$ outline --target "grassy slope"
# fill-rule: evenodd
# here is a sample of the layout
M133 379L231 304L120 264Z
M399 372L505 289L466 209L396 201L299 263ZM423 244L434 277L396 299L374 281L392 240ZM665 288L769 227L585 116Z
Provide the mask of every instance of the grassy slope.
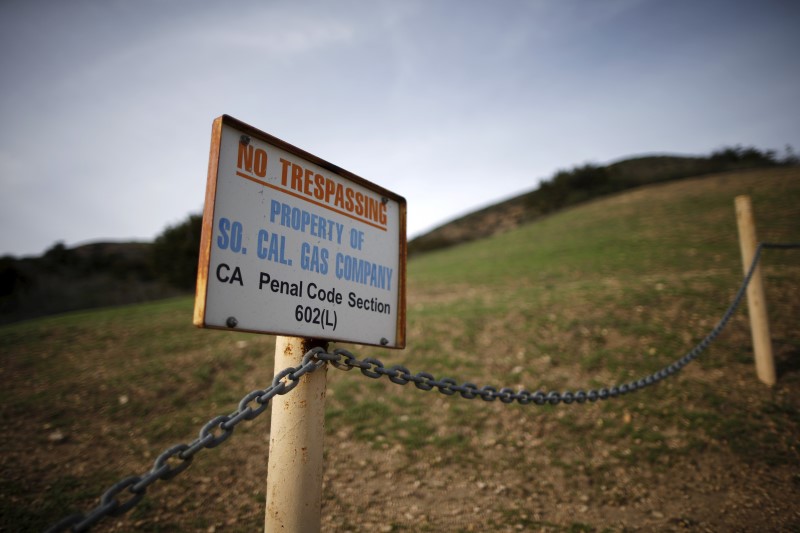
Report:
M451 221L411 240L408 246L410 256L496 235L538 219L545 215L595 199L639 187L696 176L703 176L715 173L739 171L756 167L767 169L776 166L767 159L757 155L753 158L742 157L741 151L738 156L724 157L647 156L625 159L606 166L587 165L558 173L551 178L542 182L537 189L473 212Z
M687 525L721 530L771 524L777 529L800 526L795 503L800 495L800 460L796 437L800 430L797 318L800 314L800 251L768 251L764 266L780 382L772 391L755 381L745 312L740 311L706 354L671 381L624 398L586 406L532 407L456 399L330 369L323 520L328 530L501 530L677 529ZM683 354L712 327L727 306L741 278L733 204L735 194L752 195L761 240L800 241L800 172L791 169L738 173L656 186L593 202L489 240L475 242L415 259L409 265L409 346L404 352L355 348L356 354L483 385L553 389L604 386L650 373ZM2 354L0 524L10 530L38 530L72 508L87 509L109 484L126 475L143 472L166 446L192 440L200 426L211 417L230 412L244 393L270 383L274 342L268 337L193 329L190 300L180 300L57 317L0 328ZM99 530L207 531L210 526L248 532L262 525L268 417L265 413L219 448L201 453L189 471L168 483L160 483L127 517L105 521Z

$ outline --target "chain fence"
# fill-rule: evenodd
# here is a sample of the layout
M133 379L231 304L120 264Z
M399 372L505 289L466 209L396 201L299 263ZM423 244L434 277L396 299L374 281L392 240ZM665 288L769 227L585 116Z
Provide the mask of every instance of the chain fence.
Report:
M732 302L720 320L704 338L681 358L653 373L639 379L605 388L558 392L516 390L506 387L498 389L487 385L479 388L476 384L468 382L459 385L456 380L446 377L439 379L427 372L412 373L402 365L387 367L379 359L370 357L360 359L345 349L336 349L330 352L320 347L314 348L305 353L298 367L289 367L276 374L268 388L251 391L241 399L236 410L228 415L221 415L211 419L200 429L198 437L193 441L172 446L161 453L147 472L122 479L107 489L100 498L100 503L88 512L68 515L47 529L46 533L71 531L76 533L88 531L105 517L116 517L127 513L143 499L149 487L158 481L168 481L185 471L200 451L217 447L229 438L238 424L255 419L269 407L269 403L275 396L287 394L298 385L302 376L313 372L328 363L341 370L349 371L357 367L368 378L379 379L385 376L393 383L400 385L412 383L419 389L425 391L435 390L449 396L457 394L464 399L479 398L488 402L499 400L503 403L550 405L594 402L622 396L653 385L677 373L701 354L723 330L739 306L758 264L763 249L781 249L800 248L800 243L760 243L756 249L750 266Z

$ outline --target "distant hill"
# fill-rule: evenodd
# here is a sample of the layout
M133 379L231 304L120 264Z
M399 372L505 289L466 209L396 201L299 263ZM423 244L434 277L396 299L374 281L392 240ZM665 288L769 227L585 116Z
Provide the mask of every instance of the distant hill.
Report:
M502 233L526 223L564 208L602 196L650 184L729 171L753 168L797 165L797 159L790 150L785 159L778 159L772 151L763 152L753 148L734 147L717 151L706 157L691 157L672 155L655 155L629 158L604 166L590 164L559 172L550 179L542 182L537 189L479 210L447 223L410 241L408 245L409 256L415 255Z
M17 258L9 256L0 258L0 324L14 322L46 315L83 309L131 304L165 298L193 291L195 286L202 218L197 214L189 216L184 222L167 228L152 242L98 242L68 248L62 243L56 243L40 257Z
M202 219L200 215L191 215L183 222L167 229L153 242L100 242L69 248L62 243L56 243L40 257L16 258L9 256L0 258L0 324L75 310L142 302L194 291ZM772 152L762 152L756 149L735 147L721 150L706 157L689 157L664 155L630 158L604 166L586 165L559 172L532 191L461 217L411 241L408 255L414 255L501 233L566 207L609 194L654 183L739 169L798 164L791 151L782 161Z
M52 314L84 309L142 302L172 296L181 292L161 280L152 267L152 243L142 242L126 242L122 243L98 242L70 248L58 242L40 257L15 258L7 256L0 259L0 323L7 323Z

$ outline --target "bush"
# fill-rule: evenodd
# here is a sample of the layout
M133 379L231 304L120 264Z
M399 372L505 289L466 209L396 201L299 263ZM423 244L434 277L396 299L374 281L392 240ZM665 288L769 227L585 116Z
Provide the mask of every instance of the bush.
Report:
M155 240L152 250L153 266L157 276L179 289L186 290L193 290L196 281L200 241L202 229L202 215L190 215L187 220L175 226L169 227Z

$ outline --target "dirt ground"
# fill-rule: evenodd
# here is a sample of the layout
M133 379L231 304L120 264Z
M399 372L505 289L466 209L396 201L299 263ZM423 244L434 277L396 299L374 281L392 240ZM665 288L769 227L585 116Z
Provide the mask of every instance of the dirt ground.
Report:
M336 396L347 381L356 392L346 402L359 404L391 402L392 395L419 403L410 416L394 414L399 432L366 440L345 424L326 436L322 515L322 531L800 531L800 469L796 433L785 446L785 456L776 463L755 449L749 454L703 432L702 423L694 420L672 425L647 406L651 389L605 403L542 408L459 399L391 384L388 380L373 381L355 373L329 369L329 405L338 406ZM243 426L224 446L199 453L191 468L173 481L154 484L141 504L127 515L102 521L94 531L262 531L270 412ZM133 419L125 428L113 427L102 417L87 416L79 432L62 434L47 425L26 425L12 421L8 427L18 444L30 442L38 445L9 448L0 458L4 478L25 488L3 496L6 504L25 503L54 491L66 479L73 509L77 493L85 511L97 502L98 490L74 488L99 469L106 475L105 487L122 475L145 471L160 449L141 433ZM712 383L753 404L754 411L762 412L765 404L792 406L797 417L799 373L797 348L779 344L780 383L771 391L753 379L749 365L707 370L690 365L675 381L656 386L666 391L655 399L670 410L672 401L693 402L692 391L682 392L682 386L694 379ZM414 447L405 439L421 421L418 412L442 444ZM660 424L663 442L650 443L647 429ZM742 320L737 321L731 342L746 341ZM82 392L71 398L52 398L53 408L61 402L81 404ZM1 531L24 531L7 516ZM457 420L481 419L478 425L454 426L453 411ZM241 390L250 390L260 376L249 376ZM588 378L577 369L577 380ZM787 438L778 430L775 438Z
M800 367L798 265L786 257L778 268L766 268L778 383L768 388L754 376L748 318L741 309L704 355L673 378L627 396L593 404L536 407L451 397L329 368L321 526L325 532L458 531L538 532L667 531L725 532L800 531ZM190 442L208 419L231 412L246 393L272 382L274 341L271 337L193 330L190 300L153 317L135 309L48 322L44 326L1 331L0 386L0 532L39 531L68 512L93 508L104 489L127 475L145 473L161 451L180 442ZM569 282L536 279L507 288L450 283L409 287L409 347L402 353L382 352L385 363L486 385L554 389L604 386L615 383L624 371L649 372L687 352L717 321L715 297L728 302L733 290L722 275L735 279L741 269L734 256L729 267L711 258L701 268L654 271L635 278L602 274L582 289L589 274L569 271ZM173 480L155 483L130 513L102 521L93 531L240 532L263 531L270 411L241 425L224 445L198 453L191 467ZM716 243L702 238L691 252ZM361 358L376 352L349 347ZM797 232L792 215L785 230ZM725 200L724 215L731 217L731 203ZM697 184L675 184L694 192Z

